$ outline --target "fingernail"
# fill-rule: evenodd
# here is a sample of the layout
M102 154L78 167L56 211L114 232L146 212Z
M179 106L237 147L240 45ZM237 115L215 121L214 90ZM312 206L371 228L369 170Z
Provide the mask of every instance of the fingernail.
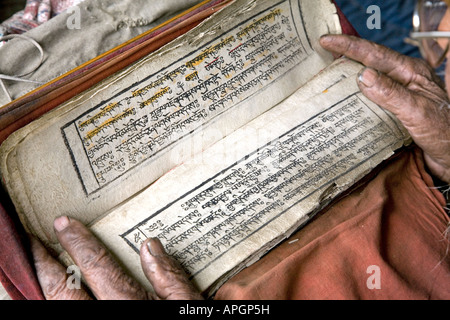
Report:
M57 218L54 220L54 228L59 232L63 231L69 224L70 223L70 219L66 216L62 216Z
M331 42L332 38L333 37L327 34L325 35L323 35L321 36L319 41L321 42L319 43L325 44Z
M147 244L147 247L149 251L152 256L160 256L164 255L164 252L161 247L158 240L155 238L151 238Z
M379 72L371 68L365 67L365 68L361 70L358 76L358 81L360 82L367 87L372 87L376 82L379 76Z

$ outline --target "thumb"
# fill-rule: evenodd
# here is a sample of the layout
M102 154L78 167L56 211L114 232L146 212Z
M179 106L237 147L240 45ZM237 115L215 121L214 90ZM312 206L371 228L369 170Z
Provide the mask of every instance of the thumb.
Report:
M140 255L142 267L145 275L152 285L158 298L166 300L198 300L203 298L193 284L189 281L188 277L177 261L168 255L165 251L159 239L151 238L145 241L141 247Z

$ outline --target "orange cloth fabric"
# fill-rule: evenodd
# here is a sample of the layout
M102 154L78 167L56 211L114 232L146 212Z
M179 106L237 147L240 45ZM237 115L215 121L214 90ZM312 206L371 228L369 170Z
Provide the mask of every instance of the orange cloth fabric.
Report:
M446 201L440 191L433 188L432 179L425 170L421 151L411 148L397 156L369 182L359 187L336 203L256 263L241 272L224 284L216 294L215 299L386 299L450 299L450 275L449 242L446 230L449 224L449 218L444 209ZM380 289L372 288L376 282L375 277L380 280Z

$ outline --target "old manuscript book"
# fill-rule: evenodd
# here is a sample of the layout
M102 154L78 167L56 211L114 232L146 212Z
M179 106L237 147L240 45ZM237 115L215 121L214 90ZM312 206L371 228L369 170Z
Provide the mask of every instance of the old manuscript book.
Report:
M67 260L56 239L52 228L55 217L66 215L82 220L104 242L132 275L149 288L140 266L139 247L147 237L158 237L169 253L179 261L199 289L209 296L229 277L256 260L305 223L316 213L409 141L409 137L396 118L365 98L358 90L356 79L362 66L344 58L336 60L317 43L321 35L341 32L335 6L330 1L290 0L236 0L187 33L51 111L10 136L0 147L1 172L4 184L25 227Z

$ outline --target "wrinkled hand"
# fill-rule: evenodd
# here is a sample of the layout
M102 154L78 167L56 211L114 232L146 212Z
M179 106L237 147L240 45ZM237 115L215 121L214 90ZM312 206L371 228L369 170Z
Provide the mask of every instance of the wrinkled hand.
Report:
M154 288L155 293L148 292L129 276L123 270L107 250L83 224L78 221L64 217L56 218L54 225L57 238L79 268L95 298L111 300L132 299L138 300L151 299L184 300L203 299L175 260L166 254L160 241L156 239L147 239L143 244L140 251L141 262L144 273ZM65 268L54 259L50 255L38 240L32 238L31 245L38 279L46 300L80 300L93 299L85 289L70 289L67 284L68 275Z
M450 183L450 109L448 97L441 80L437 77L431 67L423 60L405 56L383 46L355 37L344 35L327 35L319 39L322 47L338 55L343 55L364 64L366 68L362 71L358 80L359 88L366 97L392 113L399 119L410 134L416 144L423 150L426 163L432 174L443 181Z

